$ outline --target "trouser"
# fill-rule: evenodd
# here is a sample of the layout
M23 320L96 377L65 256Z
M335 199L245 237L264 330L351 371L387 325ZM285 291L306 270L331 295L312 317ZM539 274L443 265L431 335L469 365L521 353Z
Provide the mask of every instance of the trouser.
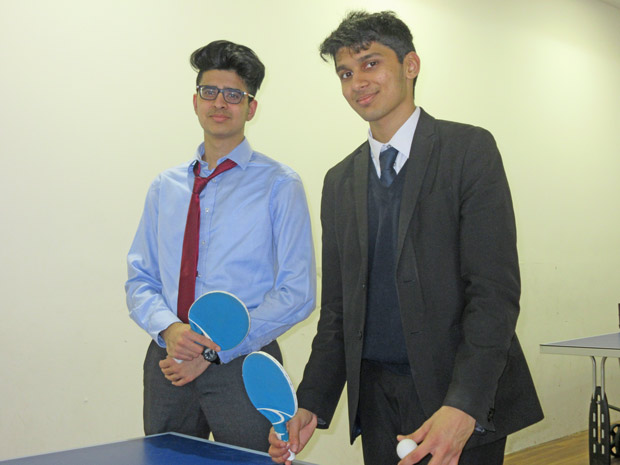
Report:
M410 434L419 428L427 418L421 407L412 377L408 375L398 374L383 367L378 363L363 361L360 384L360 397L358 413L362 434L362 446L365 465L396 465L400 460L396 454L397 434ZM502 465L503 461L506 437L491 443L464 450L459 461L459 465ZM432 457L429 455L418 464L426 465Z
M158 363L167 356L166 350L151 341L144 363L144 430L147 435L168 432L176 432L207 439L211 433L215 441L266 452L269 448L268 437L271 424L251 403L246 393L242 378L242 364L245 357L239 357L225 364L211 365L195 380L183 386L174 386L164 376ZM277 342L274 341L261 349L282 362L282 356Z

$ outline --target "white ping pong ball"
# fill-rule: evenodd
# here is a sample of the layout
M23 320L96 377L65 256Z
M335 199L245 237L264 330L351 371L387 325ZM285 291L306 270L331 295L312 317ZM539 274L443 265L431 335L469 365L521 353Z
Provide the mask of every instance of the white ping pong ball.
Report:
M410 453L417 448L416 442L407 438L402 440L398 443L396 451L397 451L398 457L402 459Z

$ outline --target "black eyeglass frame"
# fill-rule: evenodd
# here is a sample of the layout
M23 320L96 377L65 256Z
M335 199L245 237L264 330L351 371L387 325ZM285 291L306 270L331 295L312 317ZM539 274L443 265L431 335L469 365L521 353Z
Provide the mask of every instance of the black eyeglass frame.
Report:
M242 102L245 95L251 100L255 98L255 96L247 92L243 91L239 89L231 88L225 88L221 89L216 86L204 85L199 85L195 87L199 96L204 100L211 101L216 100L220 92L227 103L234 104L238 104ZM206 98L202 93L202 89L208 89L212 91L218 91L214 96L210 98ZM241 98L237 101L230 101L229 98L230 93L237 93L241 94Z

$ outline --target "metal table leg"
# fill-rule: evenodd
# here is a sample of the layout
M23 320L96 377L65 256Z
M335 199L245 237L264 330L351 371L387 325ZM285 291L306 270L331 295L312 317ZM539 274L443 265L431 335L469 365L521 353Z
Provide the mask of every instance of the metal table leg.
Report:
M589 451L590 465L610 465L610 445L609 434L610 430L609 419L609 407L606 396L605 389L605 364L607 357L603 357L601 361L600 374L601 383L599 387L597 380L597 362L595 357L591 355L593 376L593 391L590 405L589 420Z

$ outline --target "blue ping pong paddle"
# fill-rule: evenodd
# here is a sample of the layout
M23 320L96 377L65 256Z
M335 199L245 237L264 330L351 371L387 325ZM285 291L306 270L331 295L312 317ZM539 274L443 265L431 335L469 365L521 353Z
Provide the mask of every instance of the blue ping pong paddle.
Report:
M297 412L297 399L290 378L280 363L269 354L260 351L249 354L245 359L242 368L242 375L246 391L251 402L272 424L279 438L284 441L289 440L286 424ZM286 459L291 461L295 459L295 454L289 450L290 456Z
M241 300L234 295L224 291L212 291L204 294L194 301L189 310L188 317L189 323L192 330L207 337L217 344L223 350L229 350L240 344L245 338L249 332L250 326L250 318L248 310ZM211 352L214 357L216 353L210 349L205 349L205 352Z

